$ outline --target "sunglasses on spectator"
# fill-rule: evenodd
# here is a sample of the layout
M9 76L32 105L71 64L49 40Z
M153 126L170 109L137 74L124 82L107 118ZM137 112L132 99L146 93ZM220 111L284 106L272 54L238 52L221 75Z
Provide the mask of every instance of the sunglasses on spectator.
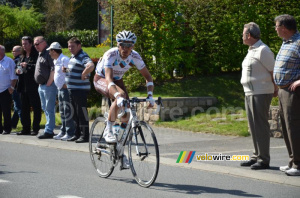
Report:
M130 43L120 43L118 44L122 47L127 47L128 48L133 47L134 44Z
M45 42L43 41L42 41L38 43L33 44L36 46L40 45L42 42Z

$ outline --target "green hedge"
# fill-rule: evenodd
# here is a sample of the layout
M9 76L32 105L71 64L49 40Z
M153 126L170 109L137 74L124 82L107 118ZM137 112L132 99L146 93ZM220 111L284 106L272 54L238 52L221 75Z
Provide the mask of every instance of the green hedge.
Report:
M95 47L97 44L98 33L97 30L72 30L70 31L56 32L52 33L47 36L47 42L50 43L55 42L59 42L62 46L63 48L67 48L68 44L67 45L68 40L72 37L78 37L82 44L82 46L87 47Z
M114 4L114 34L125 29L133 31L138 37L135 49L140 53L156 82L157 81L171 78L173 69L178 69L185 75L200 75L215 74L223 72L240 71L242 61L247 52L248 46L243 45L242 39L243 25L252 21L257 23L261 29L262 41L267 44L276 55L280 47L282 40L278 37L274 28L274 18L279 15L284 14L288 14L293 15L300 25L300 8L298 0L291 0L287 1L279 0L270 0L266 1L256 0L186 0L179 1L169 0L138 0L134 1L114 0L108 0L108 4L101 3L108 11L102 16L107 27L110 27L110 5ZM133 88L137 87L145 82L136 70L126 76L124 81L128 81Z

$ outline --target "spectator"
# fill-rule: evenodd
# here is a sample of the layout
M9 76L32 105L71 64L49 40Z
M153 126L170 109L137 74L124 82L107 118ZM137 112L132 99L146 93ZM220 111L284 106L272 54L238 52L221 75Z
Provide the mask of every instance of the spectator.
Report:
M251 166L251 169L268 169L270 161L270 127L268 121L270 104L273 96L277 96L278 89L275 85L272 77L275 59L274 61L274 55L270 48L260 40L260 27L255 23L252 22L244 25L243 35L242 39L244 44L249 46L248 52L242 64L242 74L241 83L243 86L245 94L245 107L254 146L254 151L250 161L241 162L241 166Z
M20 94L21 93L17 92L17 86L16 86L15 85L15 89L12 94L12 98L14 103L14 111L13 115L11 119L11 124L13 129L14 127L14 130L17 126L19 119L20 119L22 123L21 114L21 105ZM16 65L17 65L21 58L22 52L22 47L18 45L13 47L12 53L14 57L14 61ZM16 84L17 85L17 82Z
M75 36L68 41L68 46L69 50L72 54L69 62L68 67L70 71L66 78L67 87L69 91L70 96L70 100L74 111L73 119L76 123L76 128L74 136L67 141L74 141L77 143L81 143L88 142L89 132L89 124L87 108L87 97L90 87L89 75L94 69L94 65L92 61L89 57L81 48L81 43Z
M34 38L34 45L37 50L39 54L36 65L34 77L35 80L39 85L38 91L40 96L42 108L45 113L46 118L46 122L45 126L44 133L37 136L40 139L46 139L53 138L54 134L55 122L55 106L56 100L57 88L54 82L54 67L53 60L50 55L46 49L47 47L47 43L43 36L39 36Z
M13 60L5 55L5 47L2 45L0 45L0 131L3 135L12 133L11 132L11 106L12 98L11 94L13 93L16 82L18 77L15 74L15 64ZM2 115L3 113L4 123L4 127L2 124Z
M22 131L17 133L17 135L37 135L40 129L41 115L41 105L40 98L38 92L38 85L34 79L34 73L38 56L38 52L36 50L33 45L33 39L29 36L23 36L21 41L23 49L23 54L21 59L18 64L19 69L16 70L17 75L19 75L19 79L17 87L17 91L21 94L21 107L22 115L21 113L22 127ZM33 131L31 133L31 118L30 114L31 106L34 114L33 118L32 127Z
M60 129L60 133L52 138L55 138L53 139L60 140L58 139L65 141L70 138L73 137L75 130L75 125L71 115L71 109L69 95L67 87L65 83L65 79L66 75L65 73L67 69L69 61L69 59L67 56L63 55L61 45L57 42L53 42L47 50L48 50L51 57L54 61L55 70L54 75L54 80L56 87L57 85L58 91L59 108L61 119L62 125Z
M287 166L280 167L280 170L285 172L287 175L296 176L300 176L300 96L300 34L297 30L296 20L290 15L285 14L275 17L275 29L279 37L283 39L283 42L276 58L274 72L274 79L279 89L278 95L279 99L280 117L282 125L283 136L286 144L290 160Z

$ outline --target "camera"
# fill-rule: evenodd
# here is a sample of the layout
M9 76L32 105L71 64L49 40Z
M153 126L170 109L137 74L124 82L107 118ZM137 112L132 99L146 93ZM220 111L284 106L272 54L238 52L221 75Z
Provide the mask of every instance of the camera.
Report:
M23 73L23 69L22 66L18 65L17 68L17 74L22 74Z

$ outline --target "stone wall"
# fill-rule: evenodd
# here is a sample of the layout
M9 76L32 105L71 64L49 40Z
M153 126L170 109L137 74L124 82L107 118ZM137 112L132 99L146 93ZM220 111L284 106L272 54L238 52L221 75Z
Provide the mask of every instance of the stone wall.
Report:
M139 104L138 109L137 108L139 119L152 123L158 120L164 121L169 120L178 120L186 117L187 116L191 116L197 113L202 112L210 107L214 106L217 102L217 99L214 97L178 97L174 98L163 98L163 102L164 108L160 110L160 114L155 114L156 109L157 111L157 107L155 104L154 108L148 109L144 103ZM271 137L282 137L282 133L281 124L279 117L279 110L278 106L271 106L269 112L269 121L271 132ZM106 98L102 98L102 112L108 112L108 102Z
M269 115L269 121L271 133L271 137L282 137L282 130L279 114L279 107L277 106L270 106Z
M164 108L160 110L159 114L154 114L157 109L157 105L155 104L154 108L148 109L147 108L145 103L140 103L137 108L139 119L148 122L154 122L158 120L164 121L169 120L176 120L184 118L187 116L195 115L197 113L202 112L209 107L213 106L217 103L217 99L214 97L178 97L174 98L162 98ZM108 109L108 102L106 98L102 98L102 112L106 112Z

